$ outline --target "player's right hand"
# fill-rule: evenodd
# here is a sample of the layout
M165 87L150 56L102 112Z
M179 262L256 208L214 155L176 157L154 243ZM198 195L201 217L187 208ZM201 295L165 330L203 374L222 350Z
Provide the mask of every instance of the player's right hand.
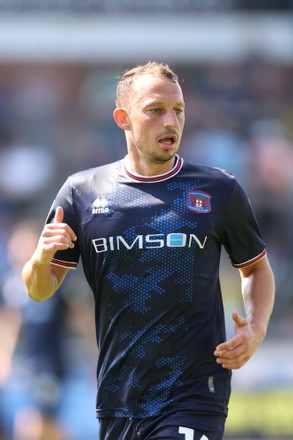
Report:
M70 248L74 248L74 243L77 239L76 235L69 225L63 222L64 214L64 209L59 205L56 209L55 215L53 223L46 224L40 236L35 254L35 260L40 264L49 264L54 256L55 253L59 250L65 250Z

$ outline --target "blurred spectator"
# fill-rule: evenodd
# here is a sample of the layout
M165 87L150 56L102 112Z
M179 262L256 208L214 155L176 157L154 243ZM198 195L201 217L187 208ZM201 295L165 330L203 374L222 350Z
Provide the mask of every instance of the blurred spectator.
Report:
M14 440L37 440L46 439L55 440L63 438L55 421L55 413L61 398L61 387L64 371L62 363L61 348L64 320L61 299L57 297L55 301L45 303L39 306L26 296L21 279L20 273L25 260L32 253L38 237L38 224L34 221L24 221L15 225L7 243L7 251L9 266L1 286L1 334L7 335L4 341L9 348L7 361L3 379L4 386L3 393L6 405L0 407L9 422L5 427L8 436Z
M198 162L205 165L216 166L223 169L228 170L234 174L242 185L246 185L246 151L244 141L236 133L219 127L219 128L197 130L188 140L189 152L188 157L190 160Z
M10 373L12 360L13 355L20 327L21 319L18 311L2 303L1 298L0 299L0 332L1 336L0 341L0 360L1 358L0 367L0 407L3 408L5 404L4 394L4 390ZM5 440L5 431L4 427L5 423L4 414L0 409L0 440Z
M279 295L274 314L279 323L279 331L275 329L275 337L289 335L292 319L293 308L292 295L293 275L292 271L293 263L293 232L292 228L293 218L293 143L289 140L286 128L278 119L262 119L257 121L252 125L247 145L250 160L248 166L250 192L259 220L262 225L263 234L268 244L277 284Z
M25 145L11 144L0 150L0 192L1 198L12 203L28 203L36 197L43 193L48 184L52 181L55 169L55 163L54 158L49 151L42 147L30 145Z
M56 174L57 168L56 156L46 147L33 144L29 141L25 142L18 138L17 128L13 126L12 122L1 122L1 108L0 110L0 211L5 214L14 213L14 218L16 221L26 215L26 211L39 203L47 187L51 185ZM22 136L29 139L29 134L27 133ZM11 119L14 116L10 115Z

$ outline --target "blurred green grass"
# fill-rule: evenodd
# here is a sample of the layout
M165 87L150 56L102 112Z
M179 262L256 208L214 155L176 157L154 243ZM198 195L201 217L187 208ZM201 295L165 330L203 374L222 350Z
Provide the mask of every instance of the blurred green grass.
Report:
M268 390L255 393L233 392L230 403L229 414L226 425L225 433L227 437L233 436L237 437L244 436L248 436L251 438L285 438L293 439L293 388L286 390Z

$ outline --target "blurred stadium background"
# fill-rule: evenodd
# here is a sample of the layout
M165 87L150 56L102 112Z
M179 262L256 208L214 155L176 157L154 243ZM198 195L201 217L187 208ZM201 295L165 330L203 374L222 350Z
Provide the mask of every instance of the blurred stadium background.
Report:
M277 284L277 300L268 335L260 349L245 367L234 373L232 398L225 439L293 439L293 228L293 2L282 0L0 0L0 405L0 440L93 440L97 438L97 426L94 413L96 352L93 328L92 300L80 269L70 277L55 299L37 305L26 298L20 278L21 267L33 248L55 193L68 175L78 170L116 160L125 154L124 138L112 119L116 78L128 67L151 60L167 62L180 74L187 105L187 121L181 152L188 159L226 168L236 175L250 196L266 241ZM238 275L223 254L221 274L226 306L228 334L232 334L231 312L241 307Z

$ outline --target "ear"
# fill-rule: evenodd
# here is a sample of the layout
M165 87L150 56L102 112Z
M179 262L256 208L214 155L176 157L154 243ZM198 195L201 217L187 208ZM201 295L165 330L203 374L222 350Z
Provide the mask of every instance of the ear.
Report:
M113 113L114 118L117 124L120 128L124 130L128 130L130 129L129 118L127 112L122 108L116 108Z

